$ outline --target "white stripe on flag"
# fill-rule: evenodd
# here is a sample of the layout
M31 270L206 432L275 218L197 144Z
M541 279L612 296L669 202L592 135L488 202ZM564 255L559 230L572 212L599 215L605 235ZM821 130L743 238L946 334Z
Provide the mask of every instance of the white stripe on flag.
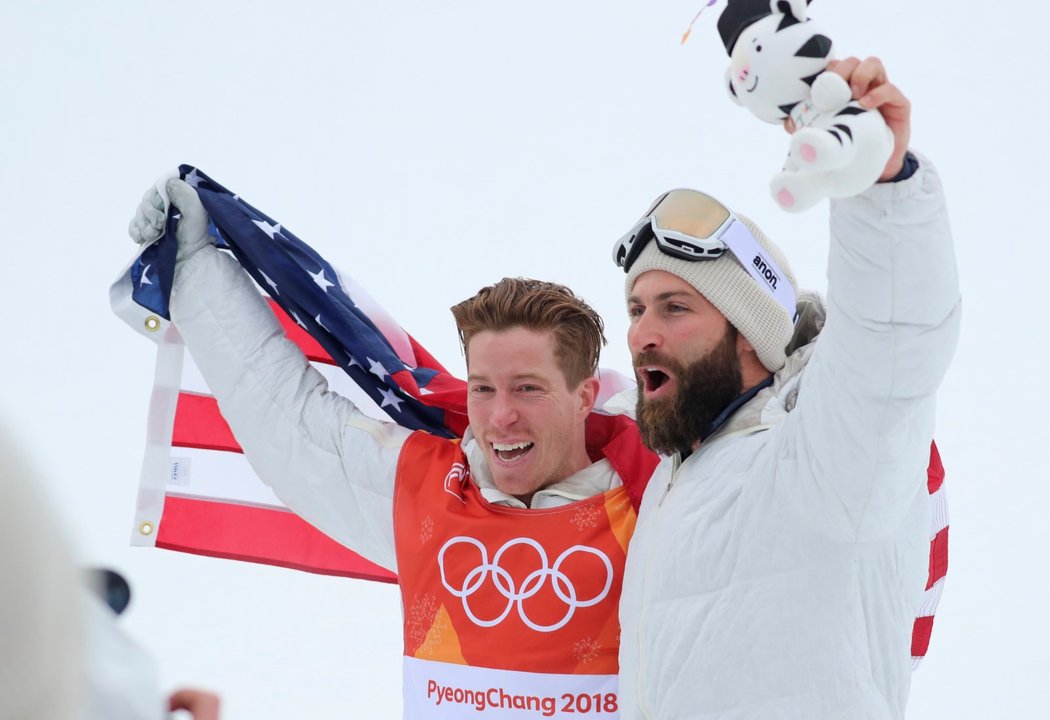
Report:
M948 514L948 500L943 482L936 492L930 495L931 507L931 530L930 534L931 540L942 530L948 526L949 519Z
M940 600L944 588L945 578L941 578L931 587L925 591L923 598L923 602L919 610L916 614L917 617L933 616Z
M251 506L286 509L270 488L259 479L242 453L192 448L172 448L171 465L166 491L168 495L190 498L222 501Z

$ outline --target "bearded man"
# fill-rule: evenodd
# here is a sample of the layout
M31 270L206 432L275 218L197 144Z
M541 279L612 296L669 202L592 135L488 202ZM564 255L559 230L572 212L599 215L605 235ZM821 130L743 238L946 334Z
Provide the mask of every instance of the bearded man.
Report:
M628 338L639 382L638 418L645 442L665 456L646 489L627 561L621 605L621 706L624 718L843 719L903 719L910 684L912 623L925 591L931 518L925 473L934 426L935 393L953 354L959 328L960 300L947 214L938 176L927 161L907 153L910 105L874 59L844 61L836 67L865 106L879 109L896 136L896 149L879 183L856 197L832 202L827 303L812 293L796 297L797 282L783 254L755 224L702 193L681 189L665 194L614 248L614 260L627 272Z

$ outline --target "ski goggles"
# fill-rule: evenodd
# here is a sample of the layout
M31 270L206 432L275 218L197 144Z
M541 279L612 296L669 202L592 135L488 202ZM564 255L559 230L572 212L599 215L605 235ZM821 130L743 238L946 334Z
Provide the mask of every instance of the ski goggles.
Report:
M675 189L659 197L639 222L613 246L613 262L628 273L647 244L652 240L663 254L687 261L716 260L728 251L758 284L794 318L797 314L795 293L787 276L746 226L723 204L707 194L687 189Z

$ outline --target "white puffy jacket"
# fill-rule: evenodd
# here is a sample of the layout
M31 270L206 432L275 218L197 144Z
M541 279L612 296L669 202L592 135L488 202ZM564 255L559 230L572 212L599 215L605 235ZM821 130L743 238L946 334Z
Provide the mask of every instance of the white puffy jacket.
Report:
M878 185L858 197L832 202L826 324L816 341L795 351L772 385L759 393L684 462L678 456L664 459L646 490L628 557L621 607L621 703L623 718L710 719L889 720L903 718L910 683L912 626L928 574L930 511L925 475L934 427L935 393L956 346L961 300L940 178L924 158L914 176L899 183Z

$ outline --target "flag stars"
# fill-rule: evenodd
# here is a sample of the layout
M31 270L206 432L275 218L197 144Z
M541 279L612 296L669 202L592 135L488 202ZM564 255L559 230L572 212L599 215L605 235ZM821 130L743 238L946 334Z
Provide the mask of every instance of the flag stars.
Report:
M352 356L350 356L350 360L348 364L347 365L348 369L350 367L358 366L356 367L362 367L360 363Z
M393 390L380 388L379 391L383 399L380 405L381 408L389 406L393 406L395 411L401 412L400 405L401 403L406 402L402 399L398 398Z
M271 224L264 220L253 220L254 225L255 224L268 235L270 239L274 239L275 235L279 234L281 230L281 223Z
M148 277L148 273L151 267L151 263L150 265L146 265L144 269L142 270L142 274L139 283L140 288L145 285L153 285L152 281Z
M203 180L199 175L196 168L193 168L190 172L185 178L185 182L194 188L197 188Z
M370 363L369 371L377 376L381 380L389 374L381 363L366 357L366 361Z
M279 294L278 287L276 283L264 272L260 269L259 271L262 276L267 284L272 288L274 294Z
M299 317L294 311L289 311L292 317L298 325L304 329L307 329L306 325L303 322Z
M308 273L319 287L326 292L329 287L333 287L334 283L330 282L324 275L324 269L323 267L316 273Z
M326 331L326 332L330 332L328 328L322 323L320 314L318 314L314 319L314 320L320 328Z

